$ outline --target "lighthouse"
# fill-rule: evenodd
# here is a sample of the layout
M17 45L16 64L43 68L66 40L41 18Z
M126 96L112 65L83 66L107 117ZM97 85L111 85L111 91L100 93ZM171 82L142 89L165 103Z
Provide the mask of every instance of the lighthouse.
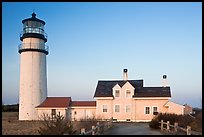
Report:
M18 47L18 51L20 55L20 76L19 97L19 120L36 120L38 119L37 112L35 109L35 107L42 103L46 98L47 96L47 84L46 63L46 55L48 55L48 46L44 44L47 42L47 36L45 32L44 31L44 27L45 23L44 21L37 18L35 13L32 13L32 17L22 20L23 26L23 30L21 34L20 35L20 39L22 42Z

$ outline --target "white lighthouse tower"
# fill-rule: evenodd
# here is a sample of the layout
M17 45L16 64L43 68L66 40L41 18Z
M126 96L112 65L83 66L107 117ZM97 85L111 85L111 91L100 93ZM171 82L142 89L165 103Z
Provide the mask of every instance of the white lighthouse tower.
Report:
M19 120L37 120L38 118L37 113L35 109L35 107L42 103L46 98L47 96L47 84L46 63L46 55L48 55L48 48L45 44L47 41L47 36L45 32L44 33L44 28L45 22L37 18L35 13L32 13L32 17L30 18L25 19L22 21L23 25L23 31L20 36L20 40L23 42L19 46L18 52L20 53L20 81L19 102Z

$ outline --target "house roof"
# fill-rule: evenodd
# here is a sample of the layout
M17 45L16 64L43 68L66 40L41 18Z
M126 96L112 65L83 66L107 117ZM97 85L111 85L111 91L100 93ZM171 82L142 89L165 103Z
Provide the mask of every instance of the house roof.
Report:
M179 107L185 108L185 106L181 105L171 101L168 101L163 105L167 107L171 105L171 106L174 105L181 106Z
M121 88L127 81L135 88L139 87L143 87L143 80L126 80L128 81L121 80L115 80L113 81L98 81L98 82L95 92L94 97L113 97L112 93L112 89L117 83Z
M134 97L171 97L170 87L138 87L135 92L133 96Z
M112 88L117 84L121 87L128 81L135 89L135 91L133 97L171 97L170 87L143 87L143 80L128 80L126 81L122 80L119 80L115 81L98 81L98 83L95 92L94 97L113 97Z
M45 101L43 102L38 106L35 108L42 108L51 107L64 108L68 108L70 104L71 100L71 97L47 97Z
M73 107L95 107L96 105L96 101L71 101L71 102L70 106Z

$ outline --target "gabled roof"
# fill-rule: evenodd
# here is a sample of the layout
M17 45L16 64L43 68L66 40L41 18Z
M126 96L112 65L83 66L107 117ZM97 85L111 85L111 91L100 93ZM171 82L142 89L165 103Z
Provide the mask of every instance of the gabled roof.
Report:
M143 80L128 80L126 81L122 80L117 80L115 81L98 81L98 83L95 92L94 97L113 97L112 89L117 83L121 88L127 81L136 89L135 90L133 97L171 97L170 87L143 87Z
M71 101L71 102L70 106L73 107L96 107L96 101Z
M184 108L186 107L184 106L171 101L167 101L164 105L166 107L171 106L169 105L173 106L172 105L180 106Z
M121 87L128 81L134 88L139 87L143 87L143 80L128 80L126 81L122 80L115 80L111 81L98 81L98 82L95 92L94 97L113 97L112 92L112 88L117 84Z
M135 91L135 92L133 96L134 97L171 97L170 87L138 87Z
M71 97L47 97L45 101L43 102L38 106L35 108L44 108L48 107L59 108L68 108L70 104L71 100Z

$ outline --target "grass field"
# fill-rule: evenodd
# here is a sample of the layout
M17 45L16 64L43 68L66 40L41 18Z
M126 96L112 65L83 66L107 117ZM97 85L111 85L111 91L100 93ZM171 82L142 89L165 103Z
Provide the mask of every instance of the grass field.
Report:
M38 132L40 125L41 127L41 122L39 121L19 121L18 118L18 112L2 112L2 135L39 135Z
M18 112L2 112L2 135L39 135L38 131L41 126L42 128L42 121L19 121L18 118ZM94 121L90 121L92 122L73 122L73 126L76 131L78 131L75 133L79 134L81 128L86 128L86 130L91 129L92 124L93 125L96 125L96 122Z

